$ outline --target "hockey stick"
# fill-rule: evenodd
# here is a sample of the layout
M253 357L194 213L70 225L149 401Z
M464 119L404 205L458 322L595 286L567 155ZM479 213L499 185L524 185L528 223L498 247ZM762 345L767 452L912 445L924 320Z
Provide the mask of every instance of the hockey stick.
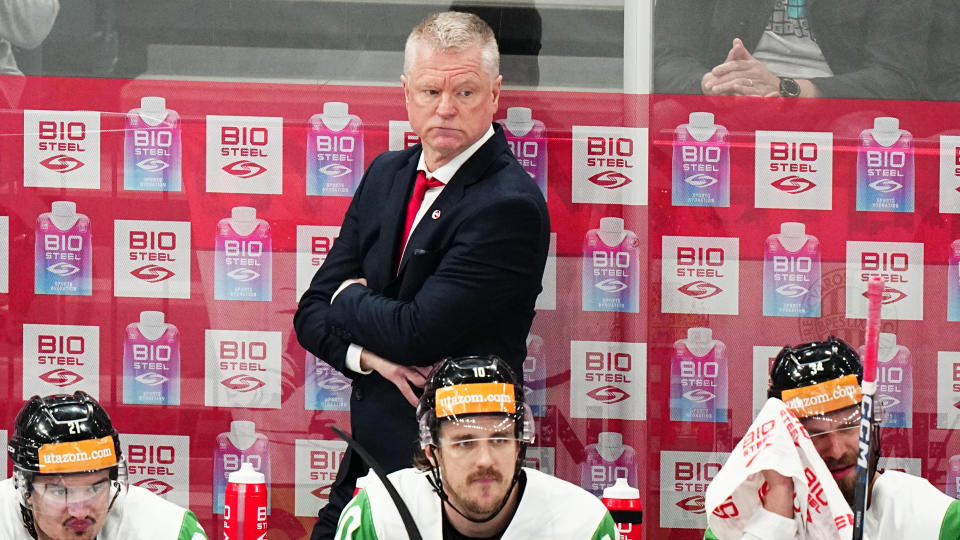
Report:
M382 468L361 445L334 425L330 428L355 451L359 454L362 459L366 462L382 482L398 511L407 533L410 540L422 540L422 537L408 508L391 482L390 482Z
M867 284L868 310L866 322L861 411L857 473L853 504L854 520L853 540L863 540L864 520L870 484L870 473L869 466L871 459L870 450L872 429L875 420L874 415L873 397L876 391L877 368L882 295L884 287L883 281L875 275Z

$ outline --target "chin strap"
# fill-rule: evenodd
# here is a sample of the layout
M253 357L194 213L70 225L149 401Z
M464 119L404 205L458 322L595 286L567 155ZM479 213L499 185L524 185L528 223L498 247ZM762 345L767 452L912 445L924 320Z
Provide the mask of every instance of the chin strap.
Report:
M23 523L28 532L33 539L37 539L37 534L35 529L33 517L32 510L22 505L20 505L22 520L23 518Z
M429 472L428 481L431 486L442 502L446 504L462 517L474 523L485 523L490 521L495 518L506 505L513 491L519 480L522 470L522 464L525 457L526 447L526 443L522 443L516 460L513 477L509 488L500 503L496 508L488 517L481 519L475 519L466 515L455 506L443 489L443 484L438 465L433 461L431 461L431 468ZM439 450L435 445L434 451Z

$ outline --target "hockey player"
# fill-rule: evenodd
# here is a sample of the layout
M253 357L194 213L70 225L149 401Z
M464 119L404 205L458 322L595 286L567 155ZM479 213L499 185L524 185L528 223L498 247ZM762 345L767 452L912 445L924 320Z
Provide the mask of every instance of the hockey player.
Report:
M122 456L118 435L108 415L98 402L81 390L72 395L33 396L17 415L13 434L8 443L8 454L14 465L12 477L0 482L0 538L7 540L206 540L206 536L193 513L165 500L143 488L127 485L125 461Z
M862 366L858 355L848 344L832 336L826 341L816 341L781 349L771 369L771 384L767 396L782 400L795 414L808 433L818 454L823 460L847 501L852 504L856 482L860 419L860 385L862 381ZM938 490L925 479L897 471L884 471L877 468L880 446L879 428L874 424L870 469L870 496L864 520L864 538L872 540L936 540L960 538L960 503ZM744 530L742 539L786 540L802 537L794 515L793 480L770 470L763 471L766 484L762 511L758 512ZM715 535L708 529L704 538L715 539Z
M417 409L422 453L416 458L416 467L397 471L387 477L406 503L424 539L498 538L504 540L527 540L532 538L614 540L618 537L611 515L599 500L579 487L533 469L522 467L525 449L532 442L534 425L518 380L507 364L495 356L477 357L446 359L430 376ZM379 479L371 474L366 479L365 487L345 508L340 518L336 538L358 540L407 539L399 513Z

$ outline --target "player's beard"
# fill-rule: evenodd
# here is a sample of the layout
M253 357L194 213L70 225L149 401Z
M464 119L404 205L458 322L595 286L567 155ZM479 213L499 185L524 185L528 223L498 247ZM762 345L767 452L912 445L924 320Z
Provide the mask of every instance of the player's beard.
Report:
M843 455L839 460L825 460L825 463L829 469L833 470L839 467L852 467L851 471L843 477L836 480L837 484L848 503L853 505L854 495L857 479L856 468L858 455L857 452L852 452Z
M467 476L465 484L457 489L451 489L449 495L451 500L458 509L474 518L482 519L489 517L492 512L496 510L506 495L509 484L505 482L502 474L493 467L487 467L475 471ZM482 491L488 496L486 501L482 501L477 497L471 497L470 493L475 489L471 486L475 481L484 478L488 478L494 480Z

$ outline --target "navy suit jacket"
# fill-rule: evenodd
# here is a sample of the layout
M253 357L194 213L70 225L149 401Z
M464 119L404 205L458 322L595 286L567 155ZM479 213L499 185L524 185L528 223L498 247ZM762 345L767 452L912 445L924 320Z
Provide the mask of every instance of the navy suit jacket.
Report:
M388 472L411 466L417 435L414 409L395 386L375 372L365 376L344 367L347 345L353 342L393 362L410 366L429 366L448 356L495 354L505 359L521 377L522 365L548 249L550 225L546 204L541 192L510 151L501 127L495 124L495 134L464 163L414 229L396 275L396 259L401 239L405 211L416 175L421 146L381 154L371 163L346 213L339 236L299 304L294 323L300 345L353 379L351 414L352 435ZM345 279L365 277L368 286L354 284L344 289L331 305L330 297Z

